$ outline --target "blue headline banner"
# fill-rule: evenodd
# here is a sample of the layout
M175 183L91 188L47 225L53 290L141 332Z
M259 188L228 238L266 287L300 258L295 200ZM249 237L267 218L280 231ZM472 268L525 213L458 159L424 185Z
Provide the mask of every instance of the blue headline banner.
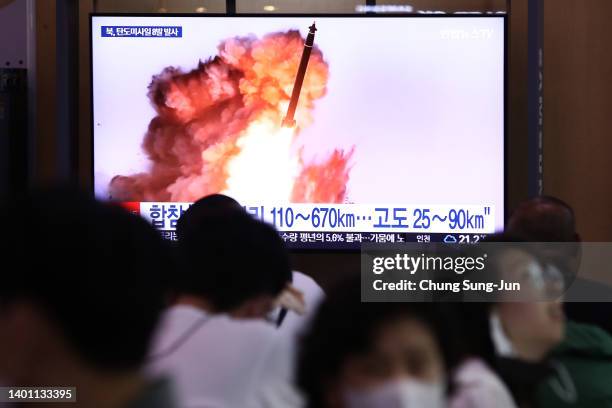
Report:
M182 38L182 26L101 26L101 37L123 37L152 38Z

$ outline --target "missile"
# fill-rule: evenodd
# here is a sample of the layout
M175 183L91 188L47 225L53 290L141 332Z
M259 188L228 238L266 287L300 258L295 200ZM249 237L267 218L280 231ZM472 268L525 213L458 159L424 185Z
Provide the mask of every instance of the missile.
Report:
M288 109L285 117L282 123L282 127L295 127L295 122L294 117L302 86L314 41L315 31L317 30L314 22L309 28L309 32L306 39L299 67L297 73Z

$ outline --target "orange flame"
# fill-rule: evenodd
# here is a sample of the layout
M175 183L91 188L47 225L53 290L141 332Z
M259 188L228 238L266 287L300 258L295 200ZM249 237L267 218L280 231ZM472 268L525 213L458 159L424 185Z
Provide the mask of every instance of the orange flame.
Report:
M150 171L130 176L115 176L110 185L111 198L123 201L194 201L209 194L222 192L244 201L343 202L350 171L348 164L353 151L335 150L320 163L305 163L300 152L293 146L300 133L295 129L281 128L280 124L288 105L304 41L298 31L268 34L261 39L252 36L227 39L218 46L219 54L186 74L175 67L166 68L161 74L154 77L149 88L149 97L158 115L150 122L142 148L151 162ZM312 124L314 101L324 96L329 72L320 49L313 47L295 117L298 129Z

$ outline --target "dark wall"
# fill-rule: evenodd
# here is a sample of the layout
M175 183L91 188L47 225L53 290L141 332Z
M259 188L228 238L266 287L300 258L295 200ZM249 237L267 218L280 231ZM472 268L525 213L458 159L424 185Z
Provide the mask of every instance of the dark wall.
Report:
M36 29L36 81L35 85L36 93L36 134L34 140L34 152L33 156L34 164L34 183L44 183L58 180L58 164L59 158L57 154L58 147L57 132L56 99L57 95L56 90L56 14L55 1L38 1L36 5L35 15Z
M13 194L27 188L28 162L27 158L28 148L28 67L28 3L24 0L15 0L11 1L0 1L0 196Z
M612 88L612 50L610 30L610 17L612 13L612 0L548 0L545 5L545 72L544 155L545 159L544 176L544 193L558 196L567 201L575 207L579 229L584 239L592 241L612 241L612 99L610 95Z

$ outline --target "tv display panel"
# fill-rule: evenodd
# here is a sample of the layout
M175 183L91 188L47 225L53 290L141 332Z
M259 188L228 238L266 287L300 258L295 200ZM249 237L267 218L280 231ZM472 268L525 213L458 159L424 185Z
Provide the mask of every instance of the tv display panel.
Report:
M236 199L253 215L275 225L289 246L309 248L353 248L364 242L436 241L472 241L503 228L505 196L505 16L234 16L98 16L92 16L93 170L95 193L99 198L117 201L139 213L172 240L176 221L191 202L209 194L224 193ZM305 59L306 70L298 69Z

